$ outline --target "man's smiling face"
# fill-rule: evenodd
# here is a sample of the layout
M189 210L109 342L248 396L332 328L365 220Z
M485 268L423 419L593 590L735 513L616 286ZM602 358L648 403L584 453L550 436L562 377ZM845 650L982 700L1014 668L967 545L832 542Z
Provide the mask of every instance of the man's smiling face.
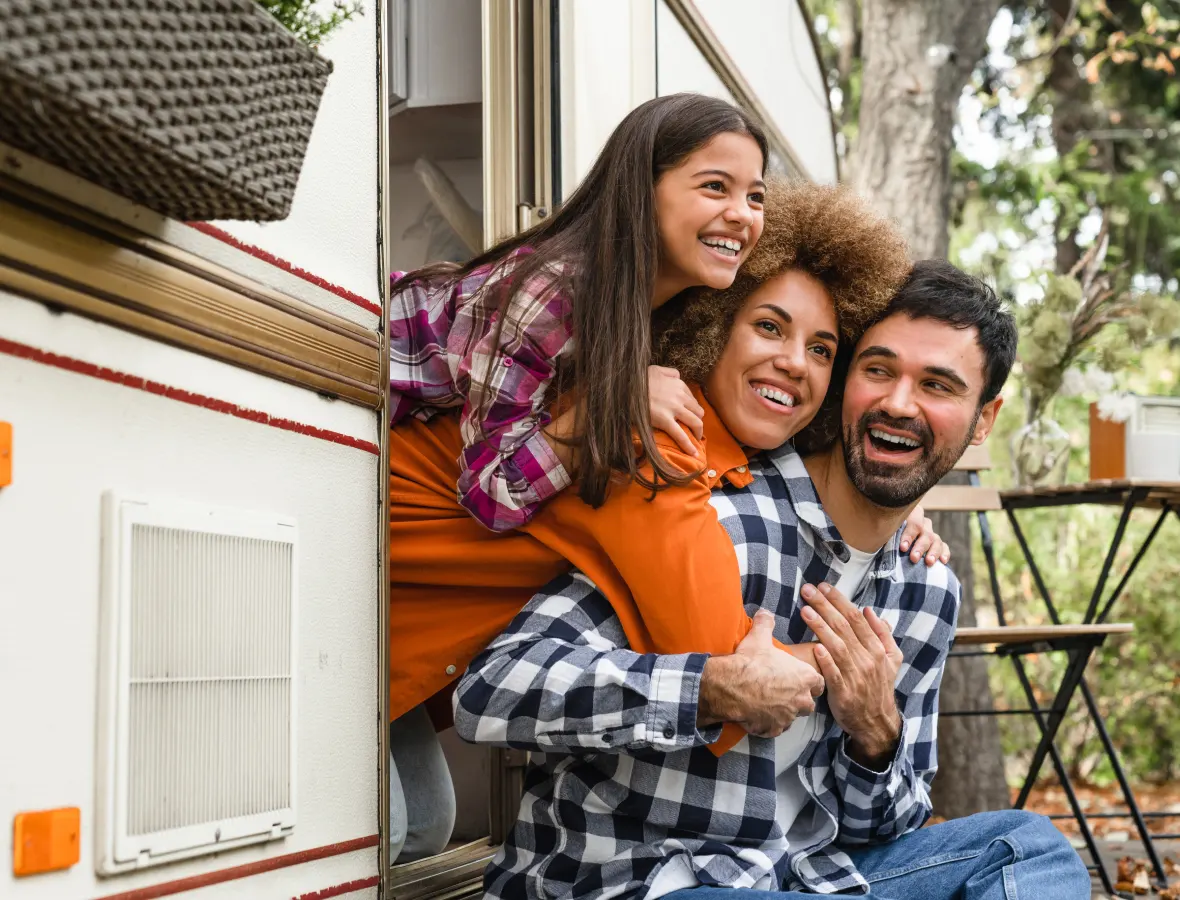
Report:
M857 345L847 378L842 409L844 463L851 481L869 500L883 507L898 508L914 503L951 470L968 445L982 443L990 431L1002 399L979 404L985 384L985 361L975 328L960 329L932 318L913 318L901 313L890 316L868 330Z

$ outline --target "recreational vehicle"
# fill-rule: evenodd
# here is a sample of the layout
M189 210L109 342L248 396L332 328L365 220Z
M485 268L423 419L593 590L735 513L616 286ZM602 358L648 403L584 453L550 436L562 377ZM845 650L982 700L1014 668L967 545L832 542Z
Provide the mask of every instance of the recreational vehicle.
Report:
M363 10L318 47L332 65L288 216L278 221L188 221L160 214L13 143L0 143L0 818L12 829L0 894L13 900L148 900L152 898L454 898L479 895L482 870L516 815L523 758L441 736L455 776L459 818L447 852L406 866L388 864L388 656L413 634L388 639L386 322L389 274L440 259L457 260L552 213L589 167L610 130L631 108L654 96L689 90L729 98L765 123L777 171L827 183L838 177L828 95L809 16L798 0L363 0Z

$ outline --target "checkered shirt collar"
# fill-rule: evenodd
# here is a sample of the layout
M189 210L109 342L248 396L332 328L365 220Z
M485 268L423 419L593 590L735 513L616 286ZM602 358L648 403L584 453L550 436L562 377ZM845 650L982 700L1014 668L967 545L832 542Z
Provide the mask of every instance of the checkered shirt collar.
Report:
M767 461L777 469L785 481L789 498L798 519L812 528L821 544L815 549L844 563L848 562L851 555L847 545L821 503L816 489L802 458L790 442L777 450L763 454ZM876 556L871 574L872 578L888 578L898 583L904 581L899 543L904 526L904 522Z

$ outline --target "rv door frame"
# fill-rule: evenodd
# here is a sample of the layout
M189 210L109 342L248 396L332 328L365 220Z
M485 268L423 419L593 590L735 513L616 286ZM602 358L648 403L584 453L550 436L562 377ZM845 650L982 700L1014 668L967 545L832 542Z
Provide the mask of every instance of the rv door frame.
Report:
M559 113L558 0L481 0L482 44L484 229L486 247L551 215L560 181L560 130L554 122ZM388 611L390 578L388 538L379 541L378 678L379 739L378 743L379 863L383 897L410 900L441 895L464 896L468 890L478 893L484 869L506 836L516 815L523 782L524 753L495 750L488 801L490 834L488 840L478 840L430 858L393 868L389 857L389 777L388 680L389 664ZM390 179L389 124L388 43L384 31L393 0L378 0L378 59L379 276L382 294L381 343L382 385L388 384L392 204L387 194ZM379 498L382 522L389 522L389 404L383 400L381 407L381 442ZM529 40L527 55L518 51Z
M533 225L554 212L563 195L559 0L481 0L482 29L484 224L485 246ZM380 841L378 855L384 899L410 900L478 894L483 871L514 822L519 807L526 754L520 751L495 750L489 800L490 836L421 861L392 869L388 857L389 810L388 641L389 564L388 538L380 543L378 704L380 721L378 753ZM737 103L762 122L772 148L794 176L812 180L807 168L692 0L664 0ZM382 295L381 338L382 385L388 385L389 281L392 265L390 240L389 155L388 49L383 33L391 4L402 0L378 0L379 104L379 258ZM384 399L381 406L381 483L379 487L382 521L388 523L389 408ZM522 64L519 49L529 36L522 32L522 20L531 22L531 65ZM811 19L800 0L794 0L802 13L818 57L818 46ZM531 163L522 160L521 147L530 144Z
M389 132L392 89L390 84L393 55L386 32L393 5L404 0L377 0L376 30L377 54L377 163L378 185L377 277L380 294L380 370L381 402L378 408L379 424L379 460L377 486L380 526L386 534L378 539L377 578L377 705L378 839L377 854L380 898L389 896L389 699L389 664L388 605L390 596L388 523L389 519L389 448L390 406L388 401L389 367L389 329L391 257L391 209L387 195L390 178Z

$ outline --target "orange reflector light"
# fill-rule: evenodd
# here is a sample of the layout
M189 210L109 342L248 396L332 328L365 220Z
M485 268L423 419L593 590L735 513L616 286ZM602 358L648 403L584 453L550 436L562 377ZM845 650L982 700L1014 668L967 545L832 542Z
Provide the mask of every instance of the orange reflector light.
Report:
M12 480L12 447L13 433L12 424L5 422L0 422L0 489L10 484Z
M15 876L24 876L67 868L77 863L80 857L80 808L70 807L42 811L18 813L14 820L14 843L13 870Z

